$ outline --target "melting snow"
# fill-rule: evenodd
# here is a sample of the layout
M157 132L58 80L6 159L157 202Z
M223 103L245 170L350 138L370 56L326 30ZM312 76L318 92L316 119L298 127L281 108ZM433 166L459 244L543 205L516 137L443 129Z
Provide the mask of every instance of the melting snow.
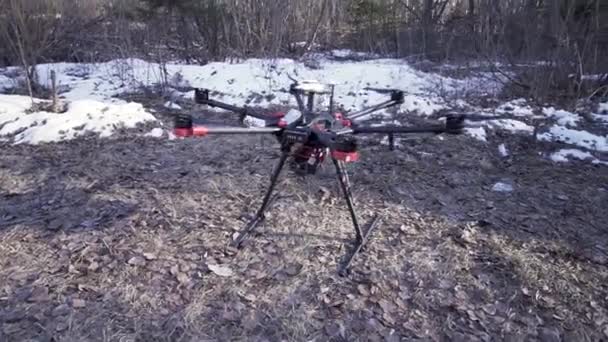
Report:
M164 105L164 107L168 109L181 110L182 108L182 107L175 103L171 101L167 101Z
M510 101L501 105L497 108L496 112L502 114L508 114L510 113L516 116L534 116L534 112L531 106L528 105L525 99L520 98L515 100Z
M131 128L142 122L151 121L157 121L152 115L146 112L141 104L134 103L118 104L107 104L92 100L82 100L69 103L66 113L55 113L43 111L35 111L31 113L27 113L32 103L30 97L7 95L0 95L0 136L14 136L15 144L24 143L35 144L65 140L77 137L89 132L99 133L100 137L108 137L119 127ZM44 101L36 101L40 103Z
M492 187L492 191L499 192L510 192L514 191L514 190L513 186L507 183L502 182L498 182Z
M171 87L201 87L210 89L214 98L240 106L295 105L295 101L288 91L292 78L301 80L314 79L324 83L334 82L336 86L336 102L342 104L346 110L356 110L386 100L387 96L366 88L397 88L406 91L405 103L398 109L428 115L446 106L439 93L447 93L472 87L471 80L458 80L416 70L402 61L391 59L379 59L364 61L336 61L325 58L319 58L319 68L309 68L303 63L288 59L250 59L237 63L214 62L203 66L175 64L166 64L167 75L162 74L159 65L136 59L116 60L104 63L88 64L60 63L39 65L37 70L41 84L49 84L51 69L56 71L61 96L68 100L90 99L115 103L124 103L114 96L146 86L156 85L165 78ZM328 105L328 97L324 96L319 104L324 106ZM185 96L192 97L192 91Z
M465 128L465 134L466 134L478 140L485 142L487 141L487 135L486 131L484 127L479 127L475 128Z
M499 128L516 133L534 133L534 127L527 124L523 122L518 120L508 119L500 119L498 120L490 120L486 122L486 124L495 128Z
M587 149L603 152L608 152L608 138L595 135L586 131L573 130L562 126L555 125L550 128L550 131L539 135L538 139L542 141L556 141L583 147Z
M557 124L561 126L565 126L576 127L578 123L581 119L580 115L563 110L557 110L553 107L543 108L543 114L556 120L557 120Z
M568 162L570 157L581 160L591 160L592 164L597 164L608 165L608 162L602 161L598 159L588 152L576 149L563 149L558 151L551 154L549 158L555 162Z

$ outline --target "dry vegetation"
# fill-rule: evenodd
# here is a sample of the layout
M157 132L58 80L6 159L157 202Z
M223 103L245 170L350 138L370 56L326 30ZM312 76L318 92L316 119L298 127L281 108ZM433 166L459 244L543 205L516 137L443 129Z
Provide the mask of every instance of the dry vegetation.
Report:
M119 135L111 139L83 138L68 142L38 146L0 145L0 341L495 341L604 341L608 339L608 214L601 203L608 203L608 168L575 162L557 166L537 154L556 147L516 136L503 137L513 154L501 159L492 143L482 145L461 136L406 142L395 154L378 145L365 147L363 161L350 166L357 204L366 219L378 211L383 221L364 253L355 261L351 277L339 278L335 269L352 236L350 221L331 169L314 178L301 178L289 171L282 177L280 195L259 232L238 254L225 245L257 207L278 153L271 140L217 137L202 141L172 141ZM51 61L95 61L121 57L141 57L161 62L176 58L199 64L228 58L292 56L297 58L317 49L349 48L416 60L453 61L501 61L506 68L518 64L521 71L510 75L512 88L528 97L605 95L605 75L583 84L583 74L605 74L607 6L601 1L547 1L317 0L295 1L248 0L172 1L98 0L0 0L0 62L21 65L28 71L30 92L37 93L34 65ZM490 190L498 180L515 184L515 192L501 193ZM541 66L520 67L541 61Z
M0 171L0 340L14 341L246 341L397 341L401 340L466 341L600 341L608 338L608 258L605 210L599 204L608 201L607 168L573 164L558 167L539 158L536 152L547 148L513 136L508 142L514 156L503 160L485 145L478 145L463 136L410 142L393 154L381 146L367 146L364 161L350 166L357 204L366 218L379 211L383 223L365 252L356 260L351 277L340 278L335 269L352 236L349 219L331 169L316 177L302 179L287 171L282 179L280 197L274 204L267 222L238 254L225 246L258 205L277 155L273 140L217 138L201 141L173 141L137 138L127 134L110 140L86 139L46 146L3 146ZM489 190L499 180L515 184L514 193L500 193Z

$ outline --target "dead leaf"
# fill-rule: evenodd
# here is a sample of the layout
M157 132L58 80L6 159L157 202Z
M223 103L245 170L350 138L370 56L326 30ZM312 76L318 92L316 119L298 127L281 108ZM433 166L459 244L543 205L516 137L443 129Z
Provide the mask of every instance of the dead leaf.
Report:
M154 260L158 259L157 258L156 254L152 253L143 253L143 257L147 260L149 261Z
M91 272L96 272L100 267L99 263L97 262L93 262L88 266L88 270Z
M368 292L367 286L363 284L359 284L358 286L357 284L357 289L359 293L363 296L367 296L366 297L370 295L369 290Z
M77 308L82 308L86 307L86 303L85 300L79 299L73 299L72 303L72 307Z
M221 265L207 265L210 271L211 271L215 274L222 277L231 277L233 274L233 272L229 267Z
M495 315L497 310L496 309L495 305L491 304L488 304L483 306L483 310L488 314L491 315Z
M132 266L136 266L138 267L145 266L146 262L146 261L143 257L139 256L135 256L128 260L128 264Z
M389 325L395 325L396 321L393 318L391 313L385 312L382 316L382 320Z
M59 322L58 322L55 328L56 331L58 332L62 332L68 329L69 328L69 324L67 322L61 321Z
M170 274L177 277L178 276L180 272L179 271L179 266L177 265L173 265L170 269Z
M257 299L256 295L252 294L247 294L243 296L244 299L248 301L253 302L257 300Z
M186 284L190 282L190 277L185 273L178 273L177 278L178 282L182 284Z
M379 305L385 313L391 313L395 311L396 310L396 306L385 299L380 299L378 303Z

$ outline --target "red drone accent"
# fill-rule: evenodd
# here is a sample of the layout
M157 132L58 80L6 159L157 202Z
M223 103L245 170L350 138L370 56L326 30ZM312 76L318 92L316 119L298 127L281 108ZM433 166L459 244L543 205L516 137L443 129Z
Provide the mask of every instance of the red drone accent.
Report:
M341 122L341 124L345 127L351 127L352 125L352 124L351 120L345 119L343 114L339 112L335 112L337 113L334 113L334 116L337 121Z
M174 130L174 134L178 137L189 137L193 136L200 137L206 136L208 134L209 130L207 127L203 126L194 126L191 128L175 128Z
M175 128L173 131L176 137L189 137L193 135L192 129L190 128Z
M355 151L356 152L354 152L333 151L331 153L332 157L338 160L340 160L344 162L355 162L359 160L359 153Z

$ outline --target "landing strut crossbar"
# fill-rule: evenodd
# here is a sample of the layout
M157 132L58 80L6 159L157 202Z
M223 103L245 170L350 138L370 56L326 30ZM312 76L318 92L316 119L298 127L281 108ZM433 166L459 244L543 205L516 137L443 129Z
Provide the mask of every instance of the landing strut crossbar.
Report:
M377 215L366 225L366 229L362 230L359 224L353 201L349 179L343 161L332 158L341 188L348 207L355 233L355 239L353 247L344 257L338 268L338 274L345 277L348 273L348 269L352 263L356 255L360 253L368 241L372 232L379 224L379 218ZM244 241L265 219L265 213L269 206L278 196L272 194L275 188L280 174L290 153L291 146L284 146L282 155L271 177L270 185L265 195L261 206L255 215L238 235L231 243L232 247L241 248Z

